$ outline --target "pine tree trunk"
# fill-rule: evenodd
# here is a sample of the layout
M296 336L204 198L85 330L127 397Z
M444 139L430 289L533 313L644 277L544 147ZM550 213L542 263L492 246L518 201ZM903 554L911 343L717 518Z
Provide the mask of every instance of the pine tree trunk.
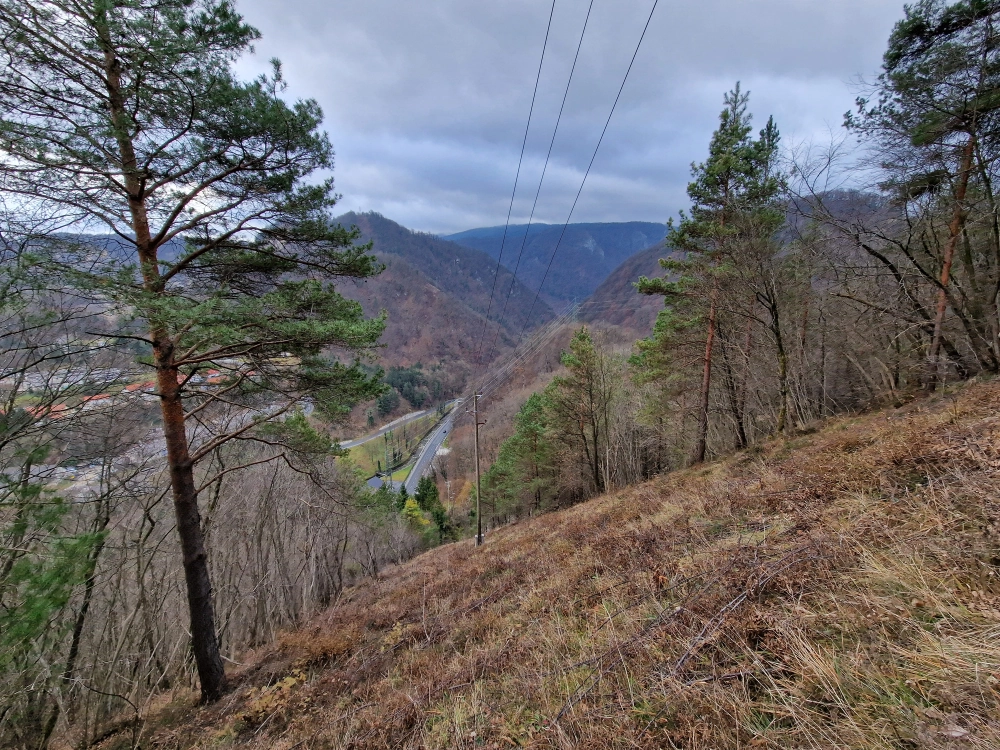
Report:
M150 327L170 476L178 533L180 537L190 613L192 644L201 687L202 701L217 700L225 690L226 678L215 629L215 614L192 462L190 458L177 368L174 362L173 344L167 331L157 321L151 320ZM103 58L109 111L115 128L131 219L145 292L162 296L163 283L158 266L157 249L153 244L136 154L129 133L129 120L121 87L121 64L116 55L104 11L99 9L95 22Z
M696 464L703 462L706 456L709 407L709 396L711 380L712 350L715 333L717 309L716 311L718 288L716 283L713 287L710 304L703 369L703 373L700 397L698 430L696 442L691 463Z
M949 227L949 239L945 249L940 278L940 288L938 296L932 341L928 356L928 371L927 390L934 391L940 376L939 354L941 346L943 324L947 306L947 290L950 280L950 273L958 241L964 226L966 214L963 204L965 199L972 169L975 150L975 136L970 134L968 141L963 151L958 183L955 190L953 215Z
M170 361L173 352L156 351L157 379L160 393L163 424L178 533L180 537L189 608L192 645L199 677L202 701L213 701L222 696L226 686L226 678L215 629L214 603L197 494L189 452L177 370Z

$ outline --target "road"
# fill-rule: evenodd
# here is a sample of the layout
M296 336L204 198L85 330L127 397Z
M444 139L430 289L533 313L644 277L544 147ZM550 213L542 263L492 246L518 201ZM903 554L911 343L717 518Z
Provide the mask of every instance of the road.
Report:
M407 492L411 495L415 493L418 481L429 468L438 450L450 432L452 425L461 405L460 400L449 412L438 426L425 441L417 457L412 470L405 481Z
M437 409L432 408L426 410L415 412L405 415L382 427L375 432L353 440L345 441L340 443L340 448L347 449L357 446L381 436L387 432L419 419L432 413Z

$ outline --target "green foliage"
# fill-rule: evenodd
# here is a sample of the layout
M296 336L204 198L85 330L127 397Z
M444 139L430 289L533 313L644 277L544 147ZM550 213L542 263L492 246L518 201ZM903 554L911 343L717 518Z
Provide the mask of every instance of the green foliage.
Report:
M498 514L522 514L529 510L539 511L549 509L554 505L556 489L553 439L549 433L548 396L546 392L532 394L521 408L515 418L514 434L502 443L497 458L483 477L484 496L496 507Z
M739 83L724 96L725 107L720 114L718 127L711 137L707 161L692 166L692 179L687 189L691 204L690 213L682 212L679 225L669 224L667 244L694 257L686 261L693 271L699 267L695 264L708 262L716 264L723 259L728 243L747 231L749 215L766 224L765 229L777 230L783 220L783 215L772 203L783 186L783 179L774 167L779 141L779 135L772 117L760 132L758 139L752 139L752 117L747 111L749 94L741 91ZM699 268L703 274L708 269Z
M400 403L400 397L398 393L394 388L386 391L378 397L376 404L380 416L387 416L397 409Z
M1000 3L987 0L964 0L952 4L942 0L924 0L905 7L905 17L894 26L883 61L883 71L869 95L857 98L857 111L845 113L845 126L896 148L907 143L929 163L922 164L904 158L905 148L895 155L904 174L883 187L901 189L903 198L919 198L926 190L920 187L941 184L941 163L951 160L950 171L954 172L955 152L970 135L995 144L998 134L998 115L1000 111L1000 56L994 26L1000 14ZM994 151L984 143L986 152Z
M23 505L15 520L0 531L3 539L18 539L20 555L14 549L4 550L4 556L10 563L0 581L0 650L0 671L34 647L53 625L53 618L64 610L75 587L83 583L87 575L89 551L101 540L103 534L62 535L62 523L69 507L61 499L47 498L40 503L37 497Z
M589 493L600 493L606 488L603 464L608 437L612 388L610 362L606 354L598 350L588 329L583 327L574 334L568 351L562 352L561 361L568 373L555 377L546 389L546 413L551 434L561 443L570 449L584 476L589 477Z
M401 513L404 509L407 501L411 499L405 485L404 481L400 486L396 501L397 508Z
M456 538L456 530L447 511L440 501L438 488L436 482L428 475L419 480L414 498L422 511L430 516L438 535L437 542L441 543Z
M323 114L314 100L287 102L280 66L252 81L239 81L231 66L259 37L227 0L167 0L67 6L49 1L1 0L0 32L13 43L4 49L0 89L0 152L12 167L0 175L1 189L87 230L114 234L117 238L97 247L87 235L40 237L33 245L43 261L33 271L132 316L121 326L148 337L144 358L177 369L179 378L224 359L239 361L225 385L227 402L248 405L291 395L311 397L322 415L341 419L355 403L375 398L382 391L378 375L366 375L354 359L372 350L385 327L385 317L366 319L359 304L338 294L334 283L345 277L366 278L383 269L357 231L332 223L329 212L336 202L332 178L312 179L333 166L333 149L321 126ZM89 62L91 53L115 66L114 76ZM185 389L192 402L210 396L210 389Z
M414 496L421 510L428 512L432 511L435 507L440 505L439 494L437 486L433 479L429 476L425 476L420 478L417 485L416 491Z
M708 159L692 166L692 179L687 189L691 202L690 212L681 212L680 224L668 223L667 244L678 252L659 261L666 275L655 278L641 277L635 284L640 293L664 296L664 309L658 314L651 336L638 342L632 361L638 383L656 382L662 389L662 397L669 401L691 386L692 378L700 363L697 351L704 347L704 338L695 334L703 327L712 295L746 293L735 290L753 263L747 261L746 252L749 247L777 249L773 237L784 221L784 213L777 201L785 186L785 179L776 168L780 137L772 117L754 139L751 114L747 111L749 96L738 84L724 96L725 106L719 116L719 124L710 141Z
M318 456L331 455L343 455L347 452L338 450L335 443L327 435L316 430L301 411L296 411L287 416L284 420L266 423L259 429L262 437L279 442L293 451L304 454Z
M430 396L427 386L427 378L420 363L409 368L399 367L392 367L387 374L385 380L388 385L396 389L415 409L419 409L429 400Z
M392 400L386 400L386 405L393 403L398 406L400 395L415 409L422 409L426 404L441 400L445 393L445 387L440 376L440 367L436 366L428 373L420 362L410 367L391 367L385 377L386 384L395 390L398 395ZM391 409L382 413L387 415Z
M403 504L400 510L403 517L413 530L423 531L429 527L431 522L427 519L414 498L401 495L403 500Z
M218 647L203 538L199 533L195 465L229 440L258 438L310 453L330 449L297 419L265 427L306 397L312 399L322 414L339 419L355 404L378 396L382 386L362 370L358 360L371 355L385 327L385 317L365 318L360 304L341 295L335 285L345 278L369 278L384 269L357 232L334 223L333 148L321 126L323 114L315 100L288 101L279 61L253 81L241 81L233 67L259 37L227 0L132 0L68 4L53 0L0 0L0 143L0 191L20 209L58 218L57 225L83 232L75 238L53 232L35 243L46 258L38 269L53 287L128 317L124 329L145 343L145 361L155 367L169 472L176 503L192 617L191 635L204 699L217 699L225 689L224 667ZM224 383L197 382L192 375L204 367L226 368ZM228 411L235 419L204 418L216 409Z
M362 497L367 509L378 518L383 519L399 512L398 501L398 494L392 491L388 484L382 484L375 491L359 492L359 497Z
M0 706L0 740L27 734L37 740L41 722L53 709L48 685L65 669L65 642L73 624L72 597L92 573L92 552L105 539L105 531L68 535L66 528L70 506L62 499L43 492L38 485L6 486L0 510L7 520L0 526Z

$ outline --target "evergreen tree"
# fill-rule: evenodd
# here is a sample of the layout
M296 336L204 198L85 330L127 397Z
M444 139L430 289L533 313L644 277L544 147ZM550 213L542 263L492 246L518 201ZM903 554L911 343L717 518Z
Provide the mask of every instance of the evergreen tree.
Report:
M680 381L694 377L683 363L692 359L678 352L678 347L693 347L691 332L697 324L705 327L698 391L697 424L692 461L697 464L706 458L714 347L718 334L722 299L733 287L733 261L738 248L752 242L770 242L776 227L771 206L783 183L774 168L779 133L770 119L757 140L752 137L751 115L747 112L748 95L738 85L724 96L725 107L719 115L719 124L710 141L708 158L702 163L692 165L692 178L686 190L692 202L689 212L682 212L678 225L670 221L666 241L681 257L660 259L666 276L657 278L640 278L636 284L640 292L665 296L665 307L656 322L652 337L641 345L636 364L646 371L640 378ZM745 445L738 399L733 400L740 437Z
M429 512L436 506L440 504L438 488L433 479L429 476L423 476L418 482L414 497L422 511Z
M381 268L354 232L332 224L327 216L335 201L332 180L306 180L314 173L332 168L333 153L315 101L284 102L280 68L251 82L238 81L231 67L259 36L225 0L138 0L69 4L46 0L0 0L0 149L4 162L0 189L29 207L37 206L60 217L63 225L114 236L100 247L85 238L73 245L64 237L52 238L50 271L60 274L56 282L134 315L134 327L113 333L145 346L145 361L154 369L188 597L192 643L204 700L218 699L225 687L194 471L198 462L230 439L253 439L261 425L278 420L308 393L328 415L343 415L354 402L377 396L380 386L356 365L342 361L375 345L385 321L364 319L360 306L338 295L331 283L339 278L372 276ZM318 447L295 426L278 425L262 438L269 446L289 442ZM216 388L198 386L197 374L206 367L226 368L225 382ZM207 436L192 444L192 422Z
M554 448L549 430L549 416L546 410L551 406L545 393L533 393L522 406L514 420L514 433L501 444L497 457L484 476L483 482L487 492L502 513L511 512L523 514L532 510L538 512L551 504L555 482Z
M612 386L605 357L596 347L588 329L584 326L574 334L568 351L562 353L561 361L568 371L567 375L555 377L545 391L553 433L559 441L575 452L589 474L592 492L600 493L605 490L604 454L607 442Z
M438 543L442 544L446 540L454 537L454 527L447 511L441 502L436 482L428 475L419 480L414 497L420 509L431 516L438 534Z
M400 486L397 496L397 509L401 512L403 511L407 503L411 499L407 490L404 482Z
M845 125L866 137L876 146L882 166L892 174L883 187L894 190L905 204L930 200L933 207L948 207L947 241L930 263L916 256L915 270L936 288L926 384L932 390L940 375L939 353L944 346L945 313L950 309L961 319L979 367L995 372L1000 368L996 325L996 294L982 298L977 287L991 287L987 279L978 279L977 265L997 273L996 264L991 258L973 259L970 246L965 265L966 289L953 289L954 261L969 215L970 186L983 190L994 217L990 256L1000 251L1000 228L996 221L997 204L993 194L989 167L1000 145L1000 41L995 24L1000 16L1000 4L992 0L964 0L952 4L942 0L922 0L905 8L905 18L895 25L883 61L883 71L870 95L857 100L857 113L846 113Z

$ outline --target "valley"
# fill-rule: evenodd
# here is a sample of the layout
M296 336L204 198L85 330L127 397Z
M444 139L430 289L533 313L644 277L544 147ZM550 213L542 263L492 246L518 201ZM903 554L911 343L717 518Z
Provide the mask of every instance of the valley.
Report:
M1000 741L1000 0L845 0L836 4L597 2L504 3L185 0L97 3L0 0L0 608L0 747L22 750L692 749L992 750Z

